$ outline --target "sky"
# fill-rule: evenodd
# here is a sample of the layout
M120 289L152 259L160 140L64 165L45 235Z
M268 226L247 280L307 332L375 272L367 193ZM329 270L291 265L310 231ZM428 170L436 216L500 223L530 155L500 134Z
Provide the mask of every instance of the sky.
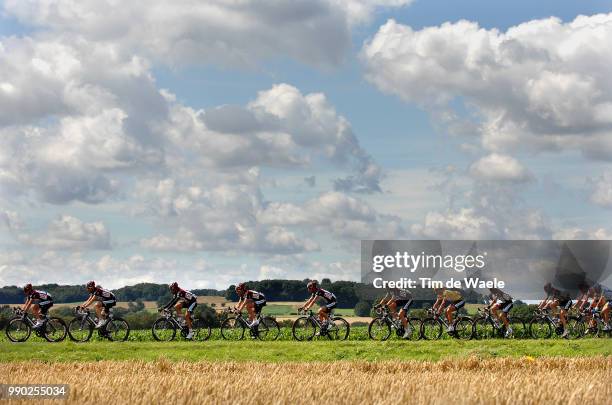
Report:
M140 282L178 282L188 288L223 288L240 281L270 278L358 280L361 239L612 239L612 1L516 1L511 4L477 0L345 0L137 1L0 0L0 286L33 283L81 284L93 279L109 289Z

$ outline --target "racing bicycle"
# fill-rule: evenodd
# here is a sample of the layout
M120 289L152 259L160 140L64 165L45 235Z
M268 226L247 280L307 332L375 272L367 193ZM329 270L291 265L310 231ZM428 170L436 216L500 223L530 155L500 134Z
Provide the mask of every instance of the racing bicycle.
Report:
M227 317L221 324L221 334L224 339L229 340L242 340L245 336L247 329L252 339L258 339L264 341L272 341L278 339L280 332L280 326L274 318L267 316L263 316L260 312L255 319L259 321L258 325L252 326L243 316L241 312L230 309L226 309L226 314L234 314L234 316Z
M444 331L454 338L465 340L469 340L473 338L473 321L470 317L460 315L455 318L452 323L452 330L448 330L450 326L445 317L444 317L430 309L428 311L428 316L421 321L420 329L421 337L426 340L437 340L441 338Z
M394 317L386 304L385 306L376 308L376 312L377 316L371 321L368 327L368 335L372 340L385 341L391 336L393 330L395 330L396 335L399 337L403 337L405 330L403 323L399 317ZM412 317L408 317L408 323L407 325L410 331L408 339L411 340L418 340L420 337L420 318Z
M585 337L589 336L596 337L612 337L612 329L608 330L603 330L606 324L601 315L601 312L597 309L588 309L580 313L577 317L580 325L578 326L582 328L582 335Z
M42 337L49 342L59 342L65 339L67 332L67 327L65 323L61 318L51 317L47 314L43 315L42 325L36 327L36 321L27 313L20 308L13 308L14 315L8 322L5 331L9 340L13 342L25 342L30 336L33 330L38 337Z
M565 331L558 315L554 316L546 309L538 309L535 313L529 324L529 332L532 338L537 339L544 339L552 337L554 331L556 335L561 336ZM568 313L567 318L568 338L575 339L582 337L584 333L584 323L576 316L569 316Z
M152 327L152 334L155 340L160 341L171 341L175 339L178 330L183 338L187 338L189 330L184 319L179 320L172 310L166 309L161 309L159 312L161 313L161 317L155 321ZM205 324L204 320L195 317L192 321L193 336L190 340L201 341L209 339L212 331L210 325Z
M305 316L298 317L293 323L292 328L292 335L297 341L311 340L316 336L326 336L331 340L346 340L350 332L350 324L343 318L335 316L333 309L329 314L328 322L322 323L312 310L305 311L301 309L298 313Z
M92 317L90 310L86 308L74 307L75 318L70 321L68 325L68 334L71 340L78 342L85 342L90 340L98 320L97 318ZM127 321L122 318L114 316L112 307L108 312L106 323L97 329L99 336L107 339L111 341L126 341L130 333L130 327Z
M502 322L493 316L489 307L477 309L478 313L473 322L473 334L476 339L499 338L505 338L507 330L503 322ZM508 316L509 325L512 331L510 336L507 338L523 337L525 332L525 322L521 319Z

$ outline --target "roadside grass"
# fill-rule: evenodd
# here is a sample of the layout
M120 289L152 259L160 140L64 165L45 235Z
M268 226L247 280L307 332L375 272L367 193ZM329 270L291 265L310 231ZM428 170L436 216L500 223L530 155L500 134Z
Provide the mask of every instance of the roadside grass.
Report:
M315 341L307 342L285 341L266 342L254 341L230 341L214 340L203 342L176 341L172 342L119 342L97 341L82 343L64 342L53 344L44 342L30 341L23 343L0 342L0 362L8 362L34 360L46 362L120 360L139 360L152 361L162 358L174 361L249 361L276 362L295 361L299 362L353 360L371 361L394 360L424 360L433 361L456 358L473 357L483 359L503 357L521 357L536 358L544 356L577 357L612 356L612 339L593 339L570 341L556 339L543 341L531 340L493 340L482 341L461 341L453 340L431 341L408 341L392 340L384 342L366 341Z

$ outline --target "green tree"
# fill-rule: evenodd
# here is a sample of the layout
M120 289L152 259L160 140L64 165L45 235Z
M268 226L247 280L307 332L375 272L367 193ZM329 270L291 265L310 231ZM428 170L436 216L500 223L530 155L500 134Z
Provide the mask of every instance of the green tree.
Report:
M364 301L360 301L355 305L354 309L355 315L358 316L365 317L370 316L371 312L372 305L370 302Z

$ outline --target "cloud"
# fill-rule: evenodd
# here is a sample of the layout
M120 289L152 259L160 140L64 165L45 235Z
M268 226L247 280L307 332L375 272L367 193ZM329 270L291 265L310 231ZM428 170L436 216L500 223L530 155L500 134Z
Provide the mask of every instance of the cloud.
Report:
M440 213L433 212L427 214L423 224L414 224L411 229L412 233L420 237L431 239L441 238L446 239L488 239L499 235L496 223L492 220L483 216L478 215L474 209L466 208L454 212Z
M160 134L152 130L157 120L163 120L166 114L166 101L156 88L145 64L137 58L120 59L111 48L76 40L69 42L66 38L42 39L8 37L0 39L0 83L11 89L10 94L0 92L0 135L2 139L0 154L0 179L5 189L15 196L34 192L42 200L62 205L75 200L91 203L99 203L115 195L118 190L117 172L135 170L157 166L163 161Z
M608 240L612 239L612 234L607 230L603 228L599 228L591 230L589 230L577 227L571 227L569 228L562 228L556 231L553 235L553 239L558 240Z
M338 114L323 93L303 94L296 88L287 84L279 84L260 92L247 106L221 106L204 111L194 109L176 101L176 97L168 91L157 89L147 62L134 56L122 58L112 47L70 38L40 39L11 37L0 39L0 51L7 56L0 59L0 83L12 90L10 95L0 94L0 134L3 146L0 150L0 181L6 191L13 195L37 195L41 201L62 205L77 201L93 204L122 197L122 181L154 172L183 170L187 167L226 170L264 166L301 169L324 161L350 171L342 190L369 193L378 191L383 172L366 151L362 149L347 120Z
M529 181L532 177L528 170L524 167L515 159L509 156L493 153L482 158L470 166L470 174L474 177L480 180L487 181L518 183Z
M203 2L194 0L133 2L124 3L119 7L111 0L102 1L90 0L76 2L69 0L9 0L4 3L5 12L16 17L23 23L61 34L81 36L90 41L116 45L119 54L138 54L171 66L191 64L211 64L250 67L264 59L287 56L301 62L317 66L331 66L339 64L350 50L350 31L352 26L369 21L371 15L377 7L397 7L411 2L406 0L385 1L355 0L344 1L332 0L295 0L287 3L270 0L247 1L215 0Z
M20 214L14 211L6 210L2 210L0 213L0 226L9 231L9 232L13 232L21 230L24 226L24 224Z
M612 208L612 170L604 173L595 180L594 189L592 193L590 198L592 202L600 206L608 208Z
M328 192L301 203L272 202L263 200L257 183L238 185L223 184L211 189L185 188L172 180L165 180L156 185L141 186L142 198L151 202L152 212L166 217L161 222L166 230L176 229L172 235L168 232L141 240L142 247L156 251L196 252L201 251L257 252L280 255L291 255L321 250L321 243L304 236L312 234L332 235L336 240L344 243L361 239L400 237L404 232L400 218L380 214L363 200L338 192Z
M336 189L348 192L372 193L380 191L379 183L383 175L381 168L361 146L347 119L337 113L324 94L320 93L303 94L293 86L281 83L259 93L255 99L244 107L224 105L204 111L197 111L179 104L172 104L170 118L163 132L179 147L177 160L182 160L188 151L201 151L198 157L204 165L219 168L233 168L257 166L300 168L311 166L320 161L328 161L337 167L348 168L353 174L335 181Z
M316 186L316 176L313 175L313 176L304 177L304 182L308 187L312 187L311 188Z
M565 23L554 17L526 22L509 28L506 32L482 28L476 23L464 20L416 30L390 19L362 49L362 59L366 66L368 79L382 91L397 95L406 101L415 102L436 113L453 110L455 105L464 105L470 113L466 118L475 124L483 147L491 151L534 150L580 150L588 158L612 159L612 148L609 140L612 132L612 81L607 68L612 62L612 14L600 14L591 16L578 16L575 20Z
M372 239L388 239L402 237L405 233L402 222L398 217L380 214L372 207L361 199L338 192L327 192L307 201L301 205L273 202L266 204L258 214L258 219L261 223L269 225L298 226L305 228L312 228L321 233L330 233L338 238L349 240Z
M19 233L18 238L21 243L39 248L55 250L72 250L111 249L110 234L103 222L93 222L87 223L69 215L63 215L54 220L48 225L47 229L41 232L27 231Z

